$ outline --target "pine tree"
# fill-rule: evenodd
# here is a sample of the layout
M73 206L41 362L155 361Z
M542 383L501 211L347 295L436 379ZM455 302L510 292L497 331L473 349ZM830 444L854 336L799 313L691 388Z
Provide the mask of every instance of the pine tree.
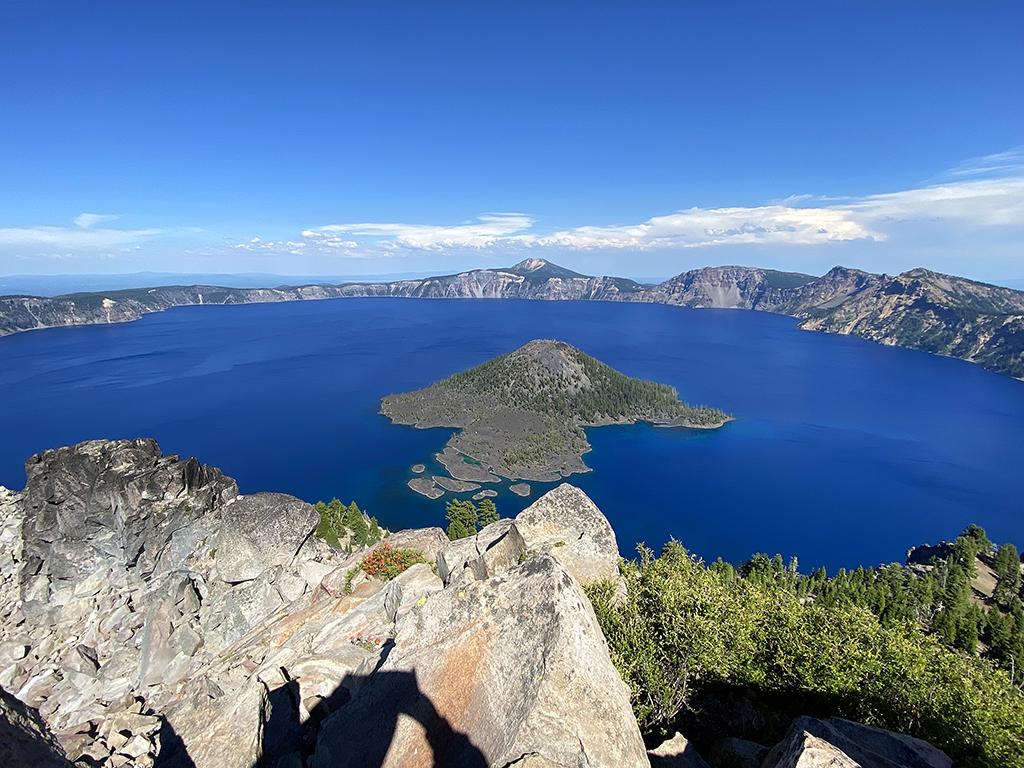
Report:
M491 499L485 498L480 503L478 511L478 526L482 528L492 523L497 522L499 518L499 514L495 504Z
M446 509L446 517L449 523L447 532L449 539L456 540L474 535L477 530L478 515L476 507L472 502L456 499L448 502Z

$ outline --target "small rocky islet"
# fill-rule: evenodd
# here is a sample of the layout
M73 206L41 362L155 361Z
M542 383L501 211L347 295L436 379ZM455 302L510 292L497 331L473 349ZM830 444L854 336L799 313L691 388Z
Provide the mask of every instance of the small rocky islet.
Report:
M525 497L530 494L529 484L514 481L554 482L576 473L589 471L582 457L590 448L585 428L642 422L664 426L714 429L726 424L732 418L717 408L688 405L680 400L674 387L629 377L564 342L553 340L534 340L518 349L419 390L384 397L380 411L397 424L425 427L460 427L436 458L452 478L434 476L432 484L411 480L409 486L425 495L439 487L454 492L476 490L481 484L512 480L509 491Z

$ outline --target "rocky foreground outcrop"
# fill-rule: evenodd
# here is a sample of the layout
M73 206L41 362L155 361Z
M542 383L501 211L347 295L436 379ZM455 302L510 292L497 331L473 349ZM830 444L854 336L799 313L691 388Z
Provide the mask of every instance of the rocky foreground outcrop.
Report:
M337 766L517 766L524 768L673 765L675 758L700 759L682 738L649 756L630 708L630 692L618 675L581 582L617 577L618 548L610 525L585 494L566 484L550 492L513 520L502 519L467 539L451 542L438 527L396 532L371 551L340 552L312 536L317 517L311 506L281 493L240 496L233 480L195 460L163 455L153 440L92 441L40 454L27 462L27 485L21 493L0 489L0 684L0 751L5 765L162 766L185 768L333 768ZM768 766L832 764L808 762L821 740L850 755L884 752L886 731L856 732L832 722L801 726L763 762ZM390 553L415 553L413 564L388 580L366 565ZM913 740L890 735L902 750L885 767L912 753L935 757ZM904 764L947 768L947 761Z

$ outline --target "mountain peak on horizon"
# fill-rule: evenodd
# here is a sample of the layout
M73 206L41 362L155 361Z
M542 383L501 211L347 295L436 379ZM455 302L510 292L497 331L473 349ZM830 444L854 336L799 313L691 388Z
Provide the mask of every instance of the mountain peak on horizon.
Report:
M531 257L522 260L506 270L506 271L523 276L540 277L546 278L553 277L586 277L582 274L568 269L542 258Z

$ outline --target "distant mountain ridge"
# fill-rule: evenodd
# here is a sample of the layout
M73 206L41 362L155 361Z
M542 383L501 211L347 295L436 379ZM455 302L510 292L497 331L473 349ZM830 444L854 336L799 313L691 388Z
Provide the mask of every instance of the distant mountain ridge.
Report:
M171 307L205 304L238 304L353 297L496 298L646 302L698 308L735 308L775 312L799 318L802 328L860 336L883 344L903 346L967 360L994 371L1024 379L1024 292L916 268L893 277L837 266L821 277L742 266L721 266L690 270L652 287L621 277L583 275L540 258L528 258L508 268L473 270L450 275L385 282L359 282L263 288L228 288L213 286L170 286L75 294L51 297L0 296L0 335L38 328L128 321Z

